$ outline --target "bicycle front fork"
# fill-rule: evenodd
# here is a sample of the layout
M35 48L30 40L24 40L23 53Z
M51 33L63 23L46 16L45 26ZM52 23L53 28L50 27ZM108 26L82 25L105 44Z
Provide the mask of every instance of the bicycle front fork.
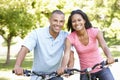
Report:
M91 73L89 72L87 73L88 79L89 80L98 80L100 79L95 77L97 76L91 76Z

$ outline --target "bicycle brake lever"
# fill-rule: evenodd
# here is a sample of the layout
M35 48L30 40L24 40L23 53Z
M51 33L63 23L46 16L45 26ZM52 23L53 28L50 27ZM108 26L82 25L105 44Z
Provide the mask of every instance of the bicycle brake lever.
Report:
M70 69L67 69L63 72L69 75L73 75L74 73L75 72Z
M27 76L31 76L31 71L27 70L23 70L24 75Z

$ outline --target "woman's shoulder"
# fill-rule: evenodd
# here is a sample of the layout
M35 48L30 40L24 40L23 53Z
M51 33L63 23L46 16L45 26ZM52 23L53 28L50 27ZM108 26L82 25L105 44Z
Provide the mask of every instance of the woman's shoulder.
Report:
M94 31L99 30L98 27L93 27L86 30Z
M70 33L69 36L75 36L76 35L76 31L74 31Z
M76 32L75 31L68 34L70 35L66 36L71 39L75 39L76 37Z
M88 33L92 35L90 36L96 36L98 34L99 30L97 27L93 27L88 29L87 28Z
M98 32L100 30L96 27L93 27L86 30L91 33Z

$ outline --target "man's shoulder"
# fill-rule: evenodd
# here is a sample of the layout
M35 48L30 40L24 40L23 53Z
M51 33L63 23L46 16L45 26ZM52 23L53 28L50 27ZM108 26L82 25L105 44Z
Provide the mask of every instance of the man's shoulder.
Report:
M61 30L61 34L62 33L68 34L68 32L63 30Z
M60 34L61 32L61 34L66 36L67 34L68 36L68 32L63 30L61 30Z
M32 32L28 33L30 35L38 35L39 33L39 35L47 32L44 32L47 30L43 27L44 28L36 28L30 31Z
M32 31L39 32L46 31L48 28L49 27L40 27L35 29Z

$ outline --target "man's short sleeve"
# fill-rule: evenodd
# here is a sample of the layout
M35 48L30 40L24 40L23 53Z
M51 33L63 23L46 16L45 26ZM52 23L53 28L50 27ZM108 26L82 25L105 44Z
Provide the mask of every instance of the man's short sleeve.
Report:
M36 41L37 39L35 30L33 31L27 35L23 41L23 44L21 44L29 49L29 51L32 51L36 44Z

